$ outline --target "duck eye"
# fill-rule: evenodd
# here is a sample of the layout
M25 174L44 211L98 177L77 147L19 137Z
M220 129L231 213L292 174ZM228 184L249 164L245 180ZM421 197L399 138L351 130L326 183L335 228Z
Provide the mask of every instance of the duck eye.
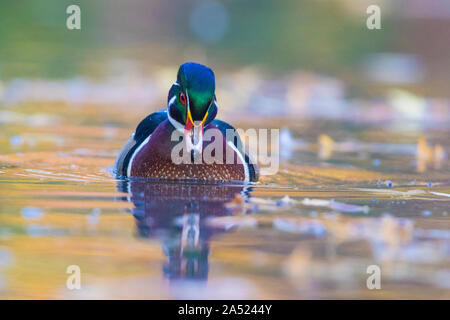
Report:
M187 105L187 102L185 94L182 92L181 92L179 96L179 98L182 104L185 106Z

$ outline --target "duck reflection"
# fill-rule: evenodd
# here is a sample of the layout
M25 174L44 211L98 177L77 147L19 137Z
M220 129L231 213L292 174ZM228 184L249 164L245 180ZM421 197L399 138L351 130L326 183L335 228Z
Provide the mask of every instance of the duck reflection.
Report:
M121 198L122 201L132 202L134 206L132 212L136 220L138 236L144 238L152 238L161 240L163 250L168 259L163 266L163 274L170 279L207 279L208 271L209 241L215 235L227 232L231 228L221 227L215 227L207 223L208 218L247 213L240 209L231 209L227 204L233 201L247 201L251 188L237 185L197 184L189 184L135 181L121 181L118 185L118 190L127 193L127 197Z

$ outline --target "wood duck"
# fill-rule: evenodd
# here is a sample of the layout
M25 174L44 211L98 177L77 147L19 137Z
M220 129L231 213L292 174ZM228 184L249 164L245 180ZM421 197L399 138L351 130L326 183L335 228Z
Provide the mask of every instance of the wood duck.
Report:
M253 182L258 180L257 166L250 159L249 155L245 153L242 143L238 135L226 135L231 131L236 132L232 126L223 121L215 119L218 107L215 92L215 80L213 71L204 65L190 62L182 64L179 68L176 81L169 90L167 108L151 114L142 120L122 149L116 160L114 171L118 177L138 177L177 180L193 180L238 181ZM212 155L217 155L223 161L206 162L202 156L206 147L213 142L222 148L221 153L213 151ZM174 133L179 134L183 150L191 161L179 163L173 160L173 149L180 146L180 140L172 138ZM215 136L209 142L202 138L213 131ZM230 153L232 161L227 161Z

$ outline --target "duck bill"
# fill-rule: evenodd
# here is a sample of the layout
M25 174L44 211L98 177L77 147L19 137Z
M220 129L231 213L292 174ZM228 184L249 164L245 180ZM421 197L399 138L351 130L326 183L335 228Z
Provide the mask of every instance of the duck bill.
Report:
M186 145L186 149L189 153L194 152L194 156L202 153L203 143L203 139L204 123L207 117L207 113L203 120L194 122L191 115L190 110L188 110L188 118L186 122L184 134L185 141Z

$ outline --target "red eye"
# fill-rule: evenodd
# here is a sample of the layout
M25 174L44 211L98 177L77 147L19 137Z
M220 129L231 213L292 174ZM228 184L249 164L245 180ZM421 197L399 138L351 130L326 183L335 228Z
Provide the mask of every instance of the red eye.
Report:
M185 106L187 105L187 102L185 94L182 92L181 91L179 98L182 104Z

